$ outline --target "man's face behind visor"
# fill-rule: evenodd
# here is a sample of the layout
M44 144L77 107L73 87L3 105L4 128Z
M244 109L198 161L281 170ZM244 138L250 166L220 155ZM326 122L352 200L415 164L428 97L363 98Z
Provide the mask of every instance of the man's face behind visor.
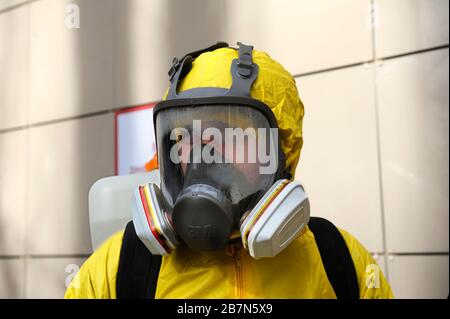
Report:
M266 149L271 145L266 145L265 141L270 141L263 136L266 132L265 128L260 128L259 132L253 128L227 127L226 123L209 121L203 122L200 120L193 120L193 125L189 128L173 128L170 139L176 143L171 147L170 155L172 163L179 163L184 177L189 163L224 164L233 164L234 168L246 176L249 182L253 183L257 183L260 173L260 168L265 166L263 162L267 158L269 169L275 165L269 161L274 160L266 155ZM257 145L260 140L265 145ZM258 156L258 152L262 152L263 156Z
M230 105L212 106L185 106L166 109L159 112L156 119L157 141L161 173L161 184L165 193L170 195L173 204L182 190L190 185L197 184L205 184L210 185L222 191L234 205L242 206L242 201L253 196L251 203L260 198L255 198L262 194L273 184L278 167L278 133L276 128L271 128L267 119L259 110L249 107Z

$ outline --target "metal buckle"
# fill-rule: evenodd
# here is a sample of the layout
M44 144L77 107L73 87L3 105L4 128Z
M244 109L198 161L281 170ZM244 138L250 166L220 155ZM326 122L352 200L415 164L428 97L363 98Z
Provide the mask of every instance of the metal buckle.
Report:
M248 78L251 74L253 69L252 54L253 46L246 45L240 42L238 42L239 50L239 55L237 63L238 70L238 74L243 77Z
M181 62L175 57L172 62L172 65L168 72L169 78L171 82L173 78L179 68L181 64Z

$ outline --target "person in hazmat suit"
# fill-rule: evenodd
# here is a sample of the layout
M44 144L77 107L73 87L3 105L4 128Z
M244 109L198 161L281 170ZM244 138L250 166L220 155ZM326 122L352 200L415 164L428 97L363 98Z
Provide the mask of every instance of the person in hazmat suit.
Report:
M310 216L309 200L304 188L294 177L302 146L302 124L304 108L298 94L294 77L266 53L254 50L252 46L238 43L238 48L230 48L226 43L220 42L205 49L190 53L179 60L175 59L169 72L170 85L163 100L155 106L153 116L161 183L142 185L133 191L132 218L125 230L117 233L104 242L86 261L67 289L65 298L354 298L393 298L391 288L371 255L353 236L324 219Z

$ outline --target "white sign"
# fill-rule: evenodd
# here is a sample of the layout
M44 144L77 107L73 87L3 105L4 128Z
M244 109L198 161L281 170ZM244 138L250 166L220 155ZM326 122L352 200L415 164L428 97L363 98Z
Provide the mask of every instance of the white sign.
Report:
M153 104L134 107L128 108L116 112L115 117L115 161L116 175L127 175L146 171L145 167L154 157L156 153L156 147L153 123Z

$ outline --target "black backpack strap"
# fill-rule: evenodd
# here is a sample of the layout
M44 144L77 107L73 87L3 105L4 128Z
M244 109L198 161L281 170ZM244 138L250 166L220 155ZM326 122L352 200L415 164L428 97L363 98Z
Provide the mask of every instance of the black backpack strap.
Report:
M137 236L132 221L127 224L123 238L116 282L116 294L118 299L139 298L144 298L151 299L155 296L157 281L161 264L161 256L153 256ZM338 299L359 299L359 290L356 272L351 256L345 241L339 231L332 223L325 219L311 216L308 226L313 233L322 259L327 276L333 288Z
M158 276L161 264L161 256L152 255L138 237L132 221L127 224L124 234L121 248L120 257L116 282L116 291L117 299L126 299L135 298L144 299L153 299L155 295Z
M359 289L356 271L354 265L352 258L344 239L338 229L329 221L325 219L316 217L311 217L308 226L313 233L318 247L327 276L331 284L338 299L359 299Z

